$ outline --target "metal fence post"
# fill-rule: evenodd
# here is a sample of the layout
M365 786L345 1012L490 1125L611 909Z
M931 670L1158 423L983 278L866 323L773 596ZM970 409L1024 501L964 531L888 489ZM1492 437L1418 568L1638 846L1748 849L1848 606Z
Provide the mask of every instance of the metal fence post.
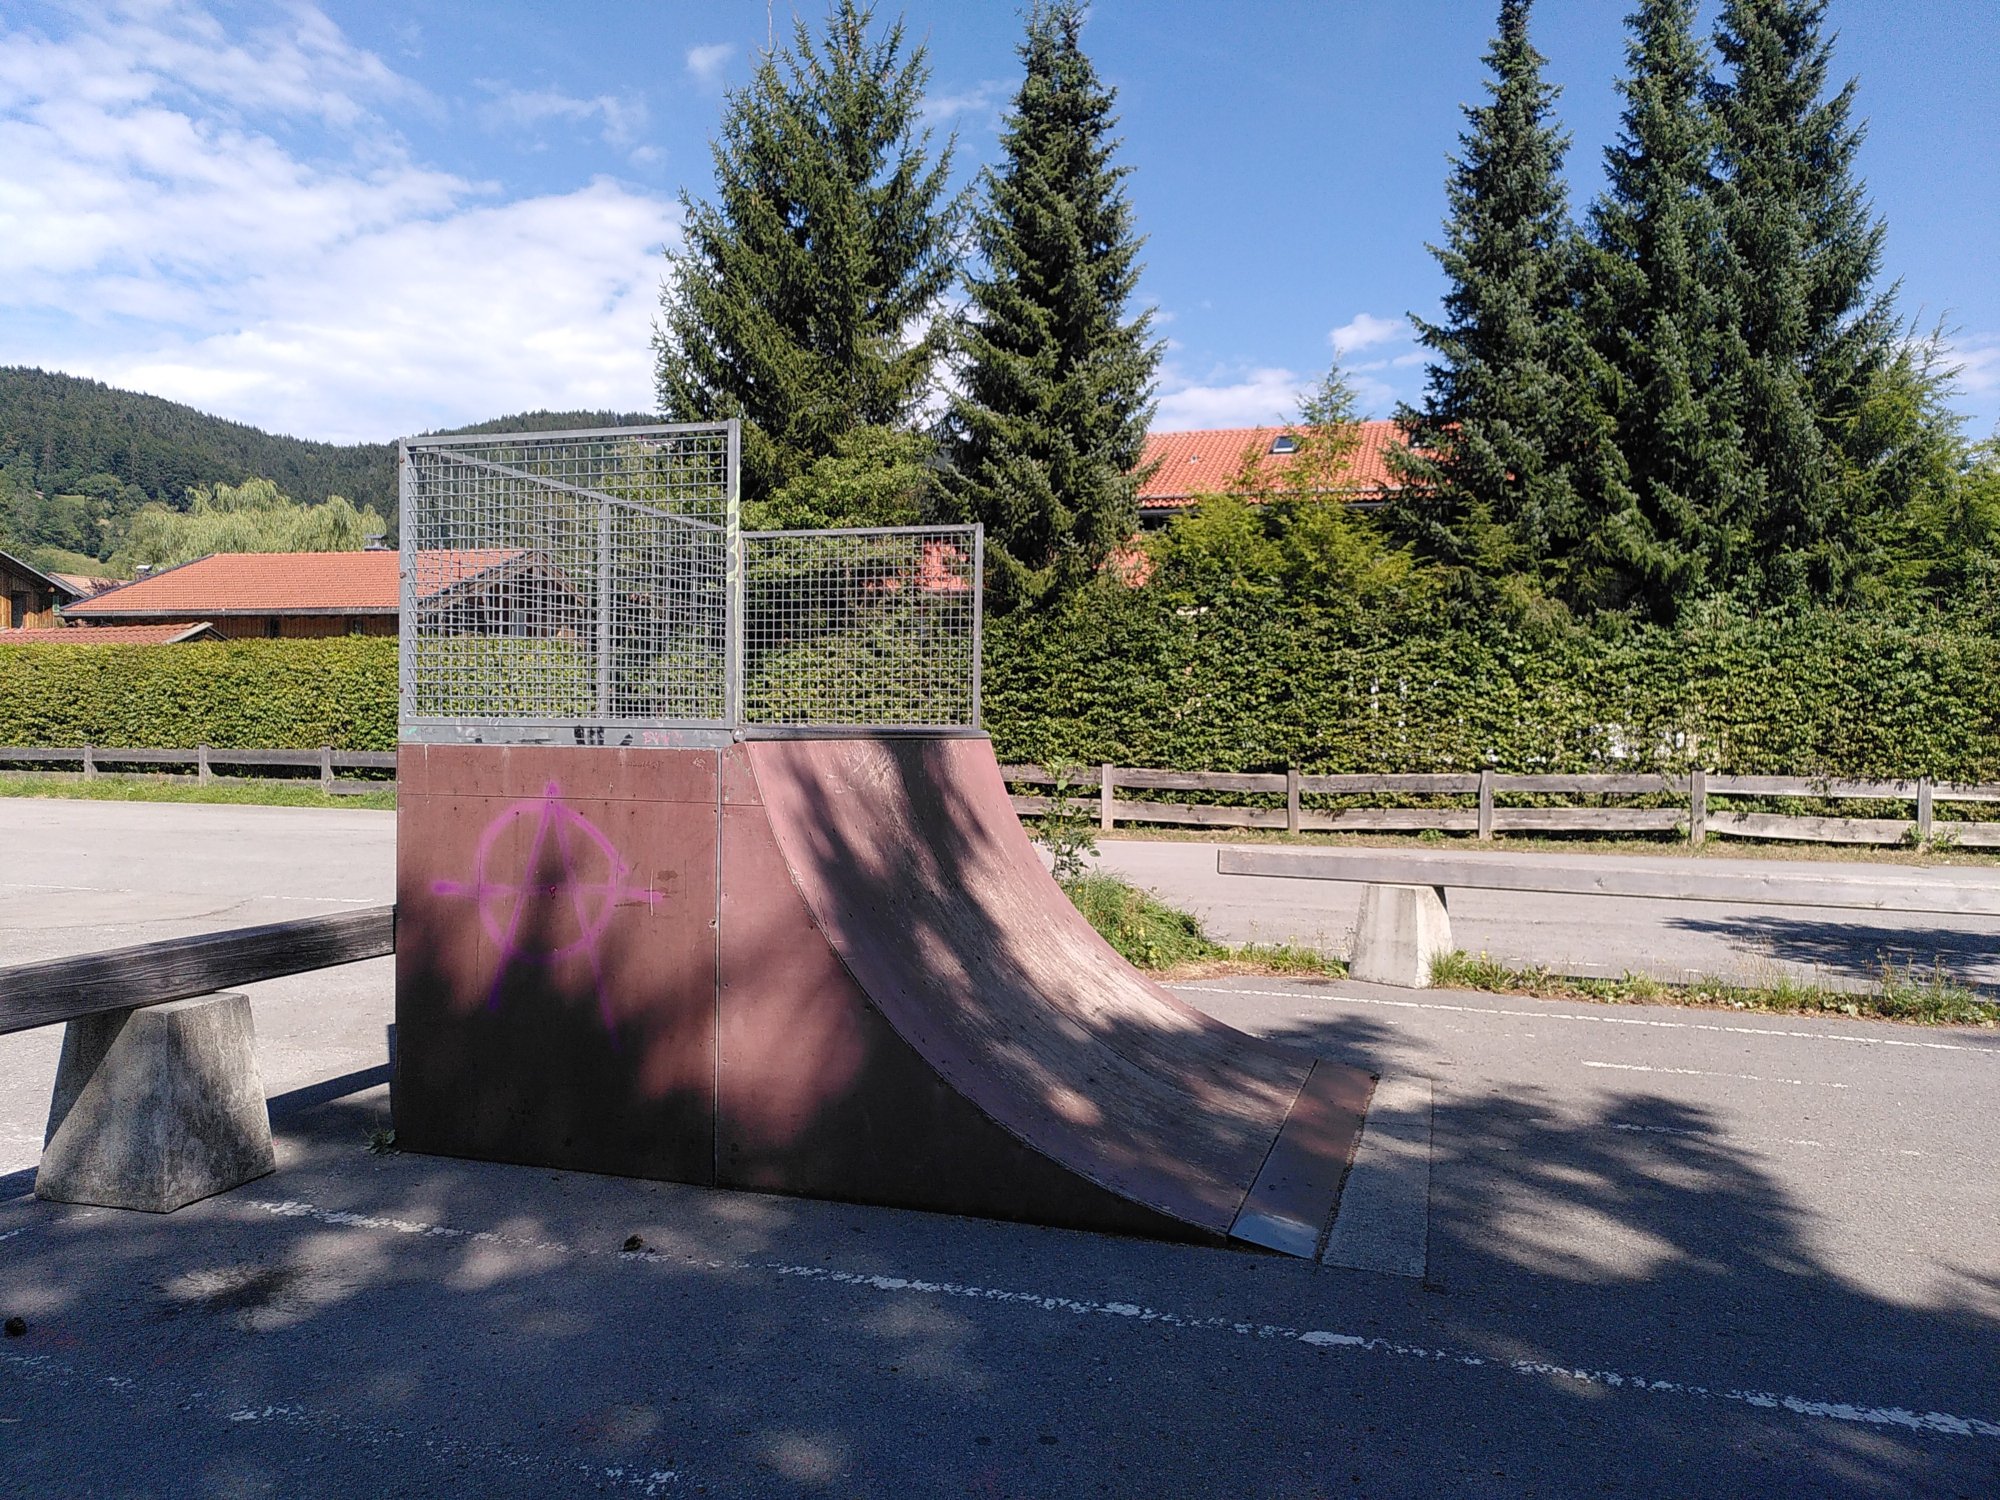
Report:
M403 726L416 715L417 655L421 649L416 616L415 574L418 557L417 517L414 505L415 483L407 442L399 439L396 446L398 502L398 644L397 659L399 714L398 739L402 738Z
M1114 767L1107 763L1100 766L1100 807L1099 811L1100 831L1109 832L1114 829Z
M1492 840L1494 828L1494 772L1489 768L1482 768L1480 772L1477 799L1477 838L1483 841Z
M744 722L745 567L742 536L740 482L741 420L732 418L726 422L725 483L725 548L724 671L723 694L724 718L730 726L740 728Z
M973 545L973 609L971 699L971 728L981 728L981 699L983 668L983 650L984 524L975 523Z
M1298 834L1302 827L1301 774L1296 766L1288 766L1286 773L1286 803L1287 833Z
M1690 794L1689 839L1691 844L1699 846L1705 842L1707 815L1707 791L1705 770L1697 766L1690 772Z

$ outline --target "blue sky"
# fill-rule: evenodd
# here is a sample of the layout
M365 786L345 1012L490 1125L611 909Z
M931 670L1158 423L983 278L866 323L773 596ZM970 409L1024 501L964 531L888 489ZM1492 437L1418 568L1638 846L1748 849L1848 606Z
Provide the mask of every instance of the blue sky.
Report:
M232 5L138 0L67 7L12 0L0 13L0 360L87 374L303 437L369 440L536 407L651 408L650 329L681 187L708 192L708 148L727 89L744 81L767 34L765 0L602 0L561 9L504 0ZM1119 96L1131 195L1148 242L1142 291L1170 342L1159 391L1162 428L1277 421L1338 351L1376 415L1421 392L1422 366L1404 315L1433 312L1443 286L1424 242L1436 239L1461 103L1478 98L1493 0L1096 0L1085 43ZM1872 122L1861 167L1890 231L1884 265L1908 312L1955 327L1963 409L1981 437L2000 419L2000 7L1989 0L1833 0L1839 74L1860 76L1860 111ZM1000 115L1015 84L1016 6L910 0L908 28L932 50L931 118L939 137L955 132L962 175L995 158ZM1533 21L1574 140L1567 171L1579 211L1599 187L1601 149L1615 134L1625 5L1618 0L1540 0ZM776 0L781 36L794 7Z

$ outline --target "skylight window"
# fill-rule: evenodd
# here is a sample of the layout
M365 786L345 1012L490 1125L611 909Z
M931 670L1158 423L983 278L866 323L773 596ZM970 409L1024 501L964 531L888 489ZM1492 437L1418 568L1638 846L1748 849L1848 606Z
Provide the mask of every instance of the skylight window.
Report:
M1277 436L1274 440L1269 451L1274 455L1290 454L1297 451L1299 444L1295 435L1287 433Z

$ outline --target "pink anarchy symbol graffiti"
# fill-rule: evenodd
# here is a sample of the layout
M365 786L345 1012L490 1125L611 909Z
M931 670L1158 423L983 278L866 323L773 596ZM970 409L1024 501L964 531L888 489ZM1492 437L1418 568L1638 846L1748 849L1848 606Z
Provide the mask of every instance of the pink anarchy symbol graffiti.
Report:
M658 893L626 883L632 871L606 835L585 816L562 803L559 785L550 781L541 797L512 803L485 829L477 848L473 881L434 881L433 894L476 900L480 923L499 951L498 965L487 998L487 1009L497 1008L505 976L517 961L554 966L582 954L589 959L600 1017L607 1029L615 1025L603 987L601 944L617 905L640 899L651 909ZM561 943L524 931L524 916L537 901L553 903L566 895L573 930ZM500 878L492 868L495 848L521 821L536 819L528 851L515 880ZM553 845L555 872L546 868Z

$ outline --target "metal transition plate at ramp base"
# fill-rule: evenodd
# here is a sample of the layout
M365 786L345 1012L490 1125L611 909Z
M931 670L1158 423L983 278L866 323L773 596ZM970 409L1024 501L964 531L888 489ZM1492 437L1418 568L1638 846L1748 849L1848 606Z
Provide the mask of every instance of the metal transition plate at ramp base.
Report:
M1301 1258L1314 1258L1337 1208L1343 1180L1358 1143L1375 1080L1360 1070L1316 1060L1228 1234L1233 1239Z

